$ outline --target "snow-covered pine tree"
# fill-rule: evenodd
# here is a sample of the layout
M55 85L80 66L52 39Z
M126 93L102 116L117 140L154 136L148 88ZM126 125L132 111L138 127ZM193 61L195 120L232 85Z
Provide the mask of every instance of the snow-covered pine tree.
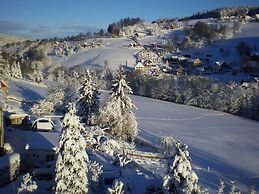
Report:
M22 78L21 70L20 65L20 63L18 62L13 62L10 67L10 71L11 77L16 78Z
M23 179L19 188L18 187L18 192L17 192L18 194L22 193L26 194L24 193L31 193L35 191L35 189L36 191L38 187L35 181L32 180L32 178L29 173L28 173L24 175L23 178Z
M224 182L221 180L220 181L218 187L218 194L223 194L225 186Z
M105 107L102 108L100 112L100 123L101 127L105 127L109 128L108 132L116 136L121 139L128 140L134 140L138 133L137 124L136 120L135 115L131 110L132 108L136 108L129 96L132 92L131 88L127 85L126 78L123 72L122 67L120 67L117 73L115 80L113 80L113 85L110 97Z
M123 183L123 182L119 180L115 180L113 184L112 188L108 188L108 193L111 194L123 194L125 193L123 189L124 184Z
M252 185L249 190L249 194L256 194L256 190L254 185Z
M10 77L9 70L9 66L5 60L3 59L1 49L0 52L0 74L1 80L7 81L6 80Z
M241 194L241 192L236 191L236 187L237 189L236 185L236 181L230 181L231 183L231 187L229 193L230 194Z
M65 193L69 194L73 193L74 194L88 194L88 176L87 178L88 171L87 164L89 160L86 151L86 143L84 137L80 133L83 127L80 123L79 117L75 116L76 109L74 104L70 103L68 107L68 112L65 116L62 123L63 127L60 137L58 146L57 151L56 174L55 180L56 182L55 190L55 194L65 194Z
M183 144L179 141L175 141L175 145L177 149L177 152L172 163L169 168L168 174L164 177L163 187L165 192L167 193L171 193L188 194L199 193L198 181L198 177L194 171L193 172L191 164L190 162L189 153L187 150L187 145Z
M97 115L99 103L98 92L96 88L95 89L95 85L92 80L92 77L88 69L87 68L85 79L83 85L80 87L79 92L79 99L77 104L79 116L81 117L82 121L88 125L93 125L94 123L96 113Z

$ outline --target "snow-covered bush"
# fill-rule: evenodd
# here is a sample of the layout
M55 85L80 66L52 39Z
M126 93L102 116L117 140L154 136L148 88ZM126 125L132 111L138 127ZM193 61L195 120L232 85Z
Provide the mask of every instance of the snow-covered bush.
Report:
M161 139L161 146L165 155L172 156L174 156L176 153L177 149L175 145L176 141L172 136L163 136Z
M120 167L123 167L129 163L132 162L132 158L127 157L127 155L120 154L116 154L117 161L119 162Z
M117 75L113 85L111 94L109 99L105 106L101 109L99 118L101 127L108 128L108 132L113 135L114 135L120 139L129 140L134 140L138 133L137 124L136 119L134 114L131 110L132 108L136 108L129 96L132 92L131 88L128 85L125 79L125 75L123 73L122 69L120 68L117 73Z
M81 117L82 121L88 125L91 125L95 123L95 118L98 111L99 98L98 97L98 92L92 80L92 77L88 69L86 71L85 79L83 84L79 89L79 99L77 104L79 116Z
M65 113L66 111L66 106L71 102L75 101L77 95L76 90L73 86L73 85L60 84L56 86L54 86L49 88L49 96L48 101L52 103L53 103L55 113L56 112L61 112Z
M88 176L87 178L88 170L88 164L89 159L85 149L86 149L86 143L84 138L80 132L84 129L80 122L79 118L75 114L76 112L74 104L69 104L68 113L64 116L63 123L62 122L63 127L61 135L60 134L59 144L56 151L58 155L56 165L56 172L55 183L56 181L55 192L56 194L71 193L80 194L84 194L88 193Z
M49 89L49 98L48 100L53 103L54 108L55 112L62 111L64 111L64 104L65 92L63 88L64 87L53 87Z
M168 173L164 178L163 185L164 191L167 193L183 193L188 194L195 193L199 193L198 181L198 177L194 171L193 172L191 164L190 162L189 153L187 150L187 145L183 144L179 141L178 140L175 144L177 151L173 161L168 161L171 162L168 172Z
M111 194L124 194L125 192L123 188L124 186L123 182L119 180L115 180L113 184L112 188L108 188L108 193Z
M93 184L96 185L98 183L100 175L103 173L103 166L98 163L95 161L90 161L88 164L88 169L89 173L88 174L88 178L91 180L92 184L93 186Z
M49 102L45 100L41 100L40 102L39 100L39 103L33 105L33 106L30 110L33 115L35 115L39 116L45 114L49 114L53 112L54 108L54 104L51 102Z
M23 179L19 188L18 189L18 194L21 193L25 193L23 194L30 193L31 193L35 191L35 189L36 191L38 187L35 181L33 181L31 175L28 173L24 175L23 178Z

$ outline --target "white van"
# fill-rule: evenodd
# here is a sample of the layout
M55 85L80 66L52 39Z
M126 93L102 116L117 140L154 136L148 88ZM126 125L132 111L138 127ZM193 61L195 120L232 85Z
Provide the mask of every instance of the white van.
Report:
M51 119L49 118L39 118L35 120L32 125L32 129L36 131L53 131L55 127L55 125Z

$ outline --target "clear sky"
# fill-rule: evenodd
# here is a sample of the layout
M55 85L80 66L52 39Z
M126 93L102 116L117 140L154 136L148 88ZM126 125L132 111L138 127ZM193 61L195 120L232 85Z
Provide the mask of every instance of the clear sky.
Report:
M131 17L139 17L147 21L151 21L160 18L171 18L189 16L200 11L208 10L228 6L238 6L243 5L252 6L259 5L259 0L0 0L0 33L17 35L27 37L38 38L60 36L82 33L89 31L97 31L102 28L106 30L109 24L117 21L122 18Z

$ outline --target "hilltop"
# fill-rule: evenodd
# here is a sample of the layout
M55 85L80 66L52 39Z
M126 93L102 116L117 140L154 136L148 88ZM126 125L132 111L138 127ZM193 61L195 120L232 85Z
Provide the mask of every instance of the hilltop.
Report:
M20 37L4 34L0 34L0 46L1 46L15 42L22 42L26 40L26 39Z

